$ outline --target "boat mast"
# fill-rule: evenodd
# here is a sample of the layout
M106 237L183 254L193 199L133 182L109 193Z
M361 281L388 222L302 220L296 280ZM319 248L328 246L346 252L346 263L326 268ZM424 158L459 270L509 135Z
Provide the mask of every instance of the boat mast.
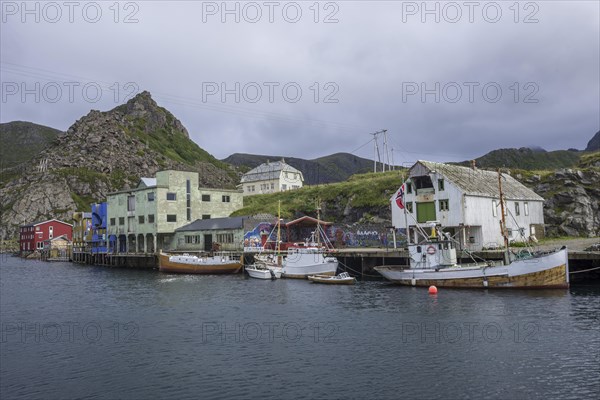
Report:
M509 254L509 241L506 227L505 210L504 197L502 189L502 176L501 171L502 170L498 169L498 180L500 201L501 211L501 233L504 239L505 253L505 263L507 266L510 261Z
M277 232L277 243L276 247L277 257L277 265L280 266L281 264L280 248L281 236L280 228L281 220L281 200L279 200L278 203L278 211Z
M320 202L321 201L317 200L316 209L317 207L317 233L316 231L317 237L317 247L320 247L320 210L321 210L320 206Z

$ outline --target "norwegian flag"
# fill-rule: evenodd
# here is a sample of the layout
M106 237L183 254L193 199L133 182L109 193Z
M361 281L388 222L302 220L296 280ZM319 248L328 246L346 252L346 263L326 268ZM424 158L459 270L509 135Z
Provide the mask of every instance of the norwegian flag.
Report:
M401 209L404 209L405 207L403 202L404 190L404 184L402 184L402 185L398 191L396 197L396 202L397 206Z

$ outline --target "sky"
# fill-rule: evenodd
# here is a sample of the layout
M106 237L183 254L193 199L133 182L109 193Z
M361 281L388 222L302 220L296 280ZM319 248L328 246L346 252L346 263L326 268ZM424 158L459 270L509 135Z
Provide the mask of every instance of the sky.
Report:
M490 2L400 1L261 1L253 2L151 1L41 2L1 1L0 50L2 92L0 122L24 120L64 130L91 110L110 110L143 90L149 91L158 104L170 110L188 129L191 139L219 159L234 153L277 155L310 159L342 151L372 159L379 148L379 157L399 165L411 165L415 160L456 161L472 159L498 148L540 146L548 150L583 148L600 127L600 1L513 1Z

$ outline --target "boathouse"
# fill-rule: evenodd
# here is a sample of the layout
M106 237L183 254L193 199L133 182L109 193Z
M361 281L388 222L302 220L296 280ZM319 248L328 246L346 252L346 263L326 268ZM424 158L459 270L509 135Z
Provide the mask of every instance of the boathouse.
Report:
M243 175L241 179L241 186L245 196L278 192L297 189L302 187L304 180L302 172L286 163L284 159L280 161L272 162L268 161L252 169Z
M53 219L41 222L36 222L26 225L20 226L20 251L21 255L25 255L37 250L42 250L44 246L44 241L63 235L70 240L72 239L72 225L57 219Z
M501 230L501 211L498 172L460 166L426 161L418 161L410 168L407 179L390 199L392 212L392 223L395 228L408 229L410 243L418 242L423 239L423 232L429 233L429 227L434 220L444 231L456 239L464 249L477 250L504 246ZM541 238L544 234L543 198L507 174L503 172L501 182L504 198L504 211L509 240L513 242L522 242Z
M172 250L183 251L210 251L214 250L233 251L243 251L244 223L249 217L227 217L225 218L199 219L189 224L175 230L174 239L170 247Z

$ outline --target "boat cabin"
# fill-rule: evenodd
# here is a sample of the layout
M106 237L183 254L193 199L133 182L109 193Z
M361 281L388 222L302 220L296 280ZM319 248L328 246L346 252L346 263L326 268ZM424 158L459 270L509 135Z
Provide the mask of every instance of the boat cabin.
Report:
M455 243L449 240L437 240L418 244L410 244L408 248L410 259L410 267L416 269L436 269L456 266L457 262Z

